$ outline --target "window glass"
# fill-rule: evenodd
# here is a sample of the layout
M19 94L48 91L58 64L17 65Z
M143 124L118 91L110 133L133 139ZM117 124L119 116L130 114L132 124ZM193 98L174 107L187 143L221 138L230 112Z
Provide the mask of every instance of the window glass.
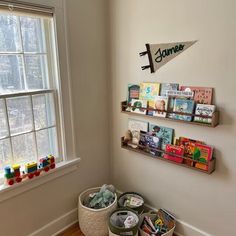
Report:
M12 164L12 158L11 151L10 140L9 138L7 139L0 140L0 174L3 170L4 166L7 166Z
M18 20L17 16L1 14L0 17L0 52L20 52L21 50L20 36Z
M9 121L10 131L11 135L28 132L33 130L33 121L31 103L30 96L26 96L24 97L20 97L8 98L7 101L7 106Z
M0 11L0 174L3 174L4 166L16 164L23 165L32 161L37 161L41 158L51 154L59 158L58 137L58 129L57 114L59 113L56 109L59 105L57 100L58 92L52 85L57 84L55 80L57 75L55 62L54 41L54 35L52 31L53 22L51 18L44 18L39 15L34 17L20 14L14 15L14 10L11 15Z
M7 121L6 114L5 103L3 99L0 99L0 138L3 138L8 136L9 135Z
M31 56L33 55L29 55L25 56L25 68L27 85L28 89L32 90L41 89L47 89L48 87L48 74L47 63L47 59L45 55L37 55Z
M53 94L51 93L47 93L49 94L45 94L35 95L33 97L33 108L34 114L35 128L36 130L41 129L47 127L53 126L56 124L55 117L55 110L54 105Z
M1 55L0 53L0 93L4 93L15 92L23 90L25 86L24 83L23 62L23 57L20 55Z
M57 156L58 154L57 137L56 128L51 128L49 129L41 130L37 132L36 133L37 142L38 152L39 156L43 156L41 157L48 155L48 153L52 153Z
M23 46L24 52L31 52L40 53L44 53L46 52L44 44L45 39L44 35L43 24L42 19L29 17L20 17L21 28L22 34Z
M20 165L24 164L28 162L37 161L36 152L35 140L34 135L33 133L27 133L29 134L17 135L19 136L12 137L12 143L13 149L14 163L20 164Z

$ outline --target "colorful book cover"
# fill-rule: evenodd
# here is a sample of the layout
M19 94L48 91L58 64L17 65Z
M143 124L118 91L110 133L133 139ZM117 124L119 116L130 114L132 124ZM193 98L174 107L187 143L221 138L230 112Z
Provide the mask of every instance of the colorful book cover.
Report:
M173 140L174 133L174 129L166 127L159 126L154 124L150 124L150 126L148 127L150 127L149 131L153 133L153 135L162 139L161 148L163 150L165 150L167 144L172 144Z
M212 104L213 88L205 87L186 86L181 86L180 90L185 91L193 91L194 93L194 101L197 103L202 104L206 104L210 105Z
M160 85L159 83L144 82L140 84L140 99L143 100L151 101L157 99L155 98L159 95Z
M212 116L216 109L216 106L214 105L201 104L197 104L195 111L195 114L198 115L202 115L212 117ZM194 121L204 123L210 123L212 122L212 118L207 118L199 117L195 116L194 119Z
M194 92L192 91L179 91L173 90L169 90L166 92L167 96L169 96L177 98L186 98L186 99L188 98L193 99L194 97Z
M128 146L132 147L133 148L138 148L138 146L140 139L140 131L135 130L131 131L132 137L132 138L131 142L128 142Z
M174 104L174 112L180 112L190 114L192 114L194 110L194 101L192 100L180 99L176 98ZM174 114L173 118L175 119L188 121L192 121L192 116L178 114Z
M208 170L208 165L205 165L212 159L213 152L213 148L210 146L199 144L196 143L195 146L193 155L193 159L198 161L202 163L197 163L196 162L195 167L203 170ZM206 164L204 164L205 162Z
M167 112L166 114L168 103L168 97L164 96L157 96L156 100L155 101L155 109L159 110L158 111L154 111L153 114L153 116L164 117L166 117Z
M157 156L161 156L161 153L157 150L152 150L155 149L160 149L162 140L161 139L161 138L154 136L151 134L146 132L140 131L140 144L145 147L144 149L153 155Z
M175 101L177 98L188 99L193 99L194 95L194 92L190 91L191 92L185 91L181 91L169 90L167 91L168 101L168 110L167 117L170 118L174 118L174 113L170 113L174 111L174 107Z
M179 86L179 84L173 83L161 83L161 87L160 96L167 96L167 93L168 89L170 91L174 90L174 91L178 90Z
M132 99L131 102L131 107L132 105L131 112L142 114L144 114L145 115L147 111L148 110L142 108L147 108L147 101L143 100Z
M140 87L139 85L135 84L128 84L128 94L127 98L128 104L130 104L133 98L134 99L139 99Z
M138 132L143 131L148 132L148 125L149 123L145 121L135 120L137 119L130 119L129 117L128 122L128 130L132 131L130 132L135 131L140 131Z
M168 101L167 110L168 111L167 116L169 118L174 118L174 113L172 113L174 109L174 105L175 99L174 97L168 97Z
M173 156L169 154L164 154L164 158L166 159L180 163L182 163L184 159L180 156L183 156L184 152L184 149L182 147L168 144L167 143L165 151L169 153L172 153L179 156Z
M148 102L148 108L150 108L150 110L148 110L147 114L151 116L153 116L154 112L153 108L154 110L155 108L155 101L153 100L149 101Z
M149 103L148 108L151 108L151 110L148 110L148 115L162 117L166 117L167 112L165 111L167 111L168 101L168 97L164 96L157 96L158 97L154 100L156 101L150 101L149 100L148 105ZM157 110L152 110L152 109L156 109Z
M181 146L184 150L184 156L192 159L193 157L194 150L195 146L196 143L200 144L204 144L203 143L202 141L199 141L183 137L179 137L178 142L178 146ZM193 166L193 161L189 160L184 159L186 160L184 160L185 164L186 164L190 166Z

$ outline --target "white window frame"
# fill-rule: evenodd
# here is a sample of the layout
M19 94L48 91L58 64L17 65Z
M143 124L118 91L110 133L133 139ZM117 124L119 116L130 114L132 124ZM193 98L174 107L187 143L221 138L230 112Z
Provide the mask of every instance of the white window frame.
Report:
M0 202L33 188L66 174L76 170L81 159L78 157L76 157L75 144L74 126L73 115L73 109L71 89L69 61L68 46L66 19L65 2L62 0L24 0L24 3L37 4L52 7L54 8L54 25L55 33L54 31L55 41L54 50L55 50L57 61L56 60L58 71L58 82L57 86L58 90L58 96L59 110L60 122L62 131L61 138L64 145L63 150L63 162L59 163L58 167L52 171L47 173L32 180L22 182L13 186L0 186Z

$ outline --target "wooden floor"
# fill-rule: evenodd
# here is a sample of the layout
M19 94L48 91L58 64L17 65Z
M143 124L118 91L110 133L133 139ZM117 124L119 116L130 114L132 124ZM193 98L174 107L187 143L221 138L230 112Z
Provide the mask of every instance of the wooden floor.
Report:
M64 232L59 234L58 236L84 236L84 233L83 235L79 228L79 224L78 223L74 225L69 228Z
M69 228L64 232L58 235L59 236L84 236L84 233L83 235L79 228L79 226L80 225L76 224L74 225ZM175 236L174 234L173 236Z

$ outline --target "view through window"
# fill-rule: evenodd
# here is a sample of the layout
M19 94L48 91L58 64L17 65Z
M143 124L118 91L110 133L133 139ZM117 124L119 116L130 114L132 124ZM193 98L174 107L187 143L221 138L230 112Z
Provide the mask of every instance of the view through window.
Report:
M55 157L59 156L58 146L59 126L57 116L57 92L55 80L56 80L56 70L53 29L53 18L36 15L18 14L3 12L0 11L0 174L3 173L3 168L7 165L18 164L22 165L32 161L38 161L38 159L50 154L54 155Z

